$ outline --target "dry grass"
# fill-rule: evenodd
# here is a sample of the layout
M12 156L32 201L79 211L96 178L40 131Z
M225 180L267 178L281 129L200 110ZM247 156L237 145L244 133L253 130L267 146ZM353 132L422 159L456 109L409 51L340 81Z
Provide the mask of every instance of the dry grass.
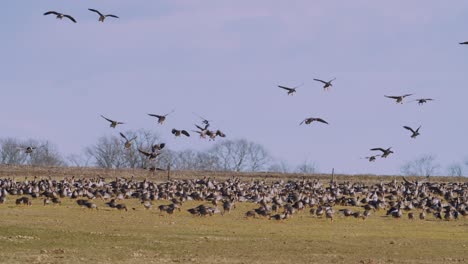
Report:
M0 206L0 262L5 263L172 263L393 263L468 263L468 222L465 218L457 221L437 221L431 217L426 221L388 218L383 216L384 212L378 212L366 220L339 217L333 222L311 217L307 212L300 213L284 222L264 219L244 219L244 213L258 205L246 203L240 204L230 215L218 215L203 218L191 216L185 209L201 204L197 201L184 204L182 212L176 212L171 216L159 216L157 209L145 210L137 200L125 201L130 210L126 212L104 207L104 201L97 200L99 211L79 208L72 200L65 200L61 206L43 206L40 200L33 200L33 206L16 206L11 196L8 202Z

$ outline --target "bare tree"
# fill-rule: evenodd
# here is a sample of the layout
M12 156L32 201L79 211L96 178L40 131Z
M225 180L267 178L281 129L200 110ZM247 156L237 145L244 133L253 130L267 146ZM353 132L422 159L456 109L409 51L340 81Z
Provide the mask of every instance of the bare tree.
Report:
M10 164L8 165L17 164L25 164L28 158L28 156L25 152L20 149L21 144L18 139L11 138L7 138L5 139L1 139L0 142L0 163L3 164Z
M283 161L280 161L271 165L270 166L268 169L269 172L286 173L290 173L291 171L291 169L289 165L286 161L282 160Z
M66 165L62 157L55 146L50 141L41 142L34 140L30 140L24 143L27 146L37 146L35 150L30 155L29 163L32 165L45 166L62 166Z
M454 176L458 177L463 176L463 169L461 164L457 163L453 163L452 165L448 166L447 170L448 174L448 176Z
M16 139L10 138L0 140L0 163L4 164L31 165L54 166L61 166L65 165L65 163L54 145L48 141L40 141L32 139L29 139L25 141L20 141ZM26 153L26 147L34 147L33 151L30 153Z
M311 162L307 160L304 161L304 162L297 166L296 171L298 173L309 174L313 174L317 172L317 165L315 162Z
M115 136L104 136L99 138L96 144L85 149L85 153L90 156L94 158L96 166L104 168L119 168L124 167L125 163L123 157L123 148L120 143L120 139Z
M435 157L432 155L424 155L412 161L410 161L404 164L401 168L402 175L403 174L409 176L432 176L437 173L437 171L440 166L440 165L435 163Z
M208 153L212 155L212 159L217 160L219 169L226 171L258 171L263 169L268 164L271 159L268 153L264 147L253 142L250 142L244 139L238 140L228 140L217 143Z

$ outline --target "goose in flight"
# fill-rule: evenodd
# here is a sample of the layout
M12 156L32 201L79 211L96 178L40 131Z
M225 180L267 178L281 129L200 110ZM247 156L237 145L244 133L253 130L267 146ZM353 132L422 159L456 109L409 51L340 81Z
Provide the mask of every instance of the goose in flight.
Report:
M17 147L17 149L22 150L27 154L32 154L33 152L34 151L38 148L34 146L25 146L27 147L22 146L21 147Z
M138 151L145 156L150 160L152 160L159 156L161 154L160 152L156 152L152 151L153 152L148 152L144 151L139 148L138 147Z
M379 151L383 152L381 156L382 158L386 158L388 156L392 153L394 153L391 149L391 147L387 149L379 148L374 148L369 150L374 151Z
M181 136L182 134L188 137L190 137L190 135L186 130L182 130L172 129L171 133L175 135L177 137Z
M365 159L366 159L370 162L375 162L376 158L382 155L371 155L373 156L365 157Z
M406 95L398 96L389 96L385 95L385 97L393 99L397 100L396 101L396 103L400 103L403 104L403 100L404 98L412 95L413 94L404 94Z
M324 84L323 88L325 89L323 90L328 90L330 86L331 88L332 84L332 81L336 80L336 78L333 78L333 79L329 81L325 81L320 79L312 79L315 81L320 82Z
M90 11L97 13L99 16L99 20L100 22L104 22L105 18L108 17L118 18L120 17L110 14L104 15L97 10L95 9L87 9Z
M278 87L283 89L287 90L287 94L289 95L293 95L296 91L296 89L303 85L302 83L301 85L294 87L290 88L292 87L281 86L283 85L278 85Z
M122 137L126 140L125 141L124 147L127 149L131 147L132 141L136 139L138 137L134 136L133 138L129 139L122 133L120 133L121 137Z
M419 105L421 105L428 102L429 101L431 101L435 99L427 98L419 98L421 99L417 99L413 101L417 101Z
M54 11L49 11L43 14L44 15L49 15L51 14L56 15L57 20L58 19L63 19L65 17L71 20L72 22L77 23L77 22L72 16L64 14Z
M419 134L420 136L419 129L422 127L420 126L415 130L414 131L411 127L405 126L402 127L412 132L411 138L416 138Z
M309 124L310 124L315 121L317 122L326 123L324 124L329 124L328 122L320 118L309 117L311 118L307 118L302 121L299 125L302 125L304 123L308 125Z
M170 114L174 112L174 110L172 110L172 111L164 115L151 114L147 114L150 116L155 117L158 119L158 124L161 124L162 125L166 119L166 117Z
M110 126L111 128L115 128L117 125L121 124L125 124L125 123L117 121L112 120L107 118L102 115L100 116L106 120L111 123Z

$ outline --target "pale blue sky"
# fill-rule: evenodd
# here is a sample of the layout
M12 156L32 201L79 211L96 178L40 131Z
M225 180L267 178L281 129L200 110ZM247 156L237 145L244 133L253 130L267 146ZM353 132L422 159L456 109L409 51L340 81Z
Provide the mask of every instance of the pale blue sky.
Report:
M2 122L0 137L8 137L48 139L54 142L63 154L78 153L102 135L116 133L121 130L112 131L100 114L129 123L120 130L144 128L158 131L171 148L178 150L186 148L205 149L214 143L195 138L174 140L170 132L173 127L191 129L198 120L191 112L196 112L210 119L231 138L245 138L262 144L276 157L295 165L305 160L316 161L321 171L328 172L333 167L340 173L398 174L402 164L423 154L434 154L443 167L467 158L467 122L468 46L457 45L462 41L468 41L468 2L464 1L323 1L222 1L218 0L190 1L130 1L126 0L98 1L85 0L79 1L6 1L0 25L1 43L0 86L3 92L0 114ZM420 107L415 103L399 105L383 96L413 93L413 98L429 97L437 100ZM396 154L373 163L358 158L370 155L370 148L392 146ZM78 24L41 15L48 10L54 10L75 16ZM164 126L159 126L145 113L164 113L177 109ZM120 16L119 20L109 18L103 24L86 8L93 8ZM299 121L310 116L323 117L330 125L299 126ZM326 93L312 78L330 79L337 76L333 89ZM304 83L295 96L289 96L276 85L296 85ZM420 137L412 141L403 125L414 127L422 125Z

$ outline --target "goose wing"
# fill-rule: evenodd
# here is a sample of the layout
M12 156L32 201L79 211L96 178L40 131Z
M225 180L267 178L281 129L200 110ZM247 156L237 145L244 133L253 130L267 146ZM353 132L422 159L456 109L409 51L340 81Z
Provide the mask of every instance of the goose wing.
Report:
M374 148L369 150L374 151L381 151L383 152L387 151L382 148Z
M466 42L460 42L459 44L463 45L467 45L468 43L468 41L464 41Z
M153 114L148 114L148 115L153 117L160 118L164 116Z
M127 141L129 141L126 136L122 133L121 132L119 133L121 137L122 137Z
M110 14L106 14L108 15L105 15L105 17L107 17L120 18L118 16Z
M68 15L62 15L65 17L69 19L75 23L77 23L77 22L72 16Z
M412 133L416 133L415 132L412 128L407 126L404 126L402 127L412 132ZM419 128L418 127L418 129L419 129Z
M385 95L385 97L393 99L398 99L401 97L399 96L389 96Z
M320 83L327 84L327 82L320 79L312 79L315 81L322 82Z
M278 86L278 87L289 91L293 91L295 89L287 87L279 85Z
M327 124L329 123L324 120L320 118L316 118L315 120L319 122L321 122Z
M138 151L142 154L148 157L151 156L151 153L144 151L139 148L138 147Z
M186 136L189 137L190 137L190 135L186 130L182 130L181 133Z
M48 15L52 14L56 15L60 15L61 14L55 11L49 11L47 12L46 12L42 15Z
M88 10L96 13L100 16L105 16L103 14L98 11L99 10L89 8Z
M100 116L109 122L113 123L116 122L112 120L107 118L102 115Z

